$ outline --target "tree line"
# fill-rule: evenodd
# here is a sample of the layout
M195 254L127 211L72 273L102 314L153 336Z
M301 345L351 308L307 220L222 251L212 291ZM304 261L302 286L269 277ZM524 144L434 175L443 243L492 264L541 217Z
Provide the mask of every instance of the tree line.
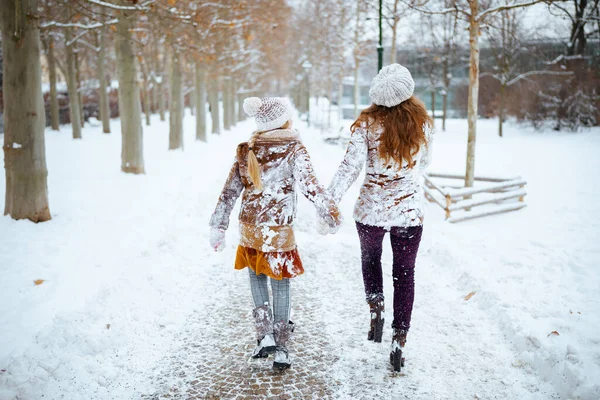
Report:
M1 0L0 20L3 50L4 145L6 180L5 215L39 222L51 219L48 205L44 137L45 113L41 87L41 56L45 57L48 73L51 129L59 130L58 74L62 75L68 88L69 116L73 139L82 139L83 114L82 85L83 80L96 79L99 102L99 115L105 134L111 133L108 93L109 76L116 76L118 83L118 106L121 123L122 146L121 169L124 173L144 174L142 110L146 113L145 123L150 124L149 114L155 109L164 121L167 107L169 111L169 150L183 149L183 99L186 92L193 92L192 101L198 105L210 104L213 134L229 128L241 117L237 104L242 93L262 94L281 70L272 53L272 35L286 30L284 22L291 15L291 8L282 1L257 0L249 1L226 0L217 2L161 0ZM199 106L196 112L197 120L196 139L207 140L205 107ZM219 112L219 98L223 100L223 128Z
M469 82L464 92L469 134L465 186L473 185L477 118L480 114L480 81L492 89L494 108L484 111L499 116L498 134L502 137L502 124L507 113L532 122L555 120L557 128L598 124L598 66L589 57L589 44L598 42L600 22L597 0L339 0L240 0L205 1L147 0L0 0L0 22L3 50L4 146L6 178L5 213L16 219L27 218L37 222L51 219L47 200L44 138L45 112L41 89L42 70L49 85L47 101L51 129L60 129L58 81L67 82L69 121L74 139L83 139L85 86L91 81L97 93L98 115L104 133L111 134L110 116L118 112L121 118L122 153L121 170L125 173L144 174L143 128L151 123L152 112L169 121L169 150L183 150L183 109L186 104L196 113L196 140L207 141L207 118L211 118L212 134L228 129L244 117L239 102L248 95L289 94L301 110L308 102L307 84L310 75L310 93L340 102L343 95L343 77L354 77L353 101L355 117L360 111L360 73L376 74L376 40L378 7L381 2L388 53L385 60L421 69L434 109L436 96L442 96L441 130L445 129L449 95L457 68L464 70ZM558 56L548 57L542 45L532 47L531 34L523 22L524 9L531 6L546 7L554 19L568 21L569 31L551 38L562 50ZM408 43L417 51L418 57L413 66L403 55ZM523 55L534 51L538 62L534 67L525 62ZM111 80L118 83L118 99L111 99ZM521 97L529 99L527 106L513 107ZM312 64L310 72L302 65ZM529 96L515 95L525 91Z

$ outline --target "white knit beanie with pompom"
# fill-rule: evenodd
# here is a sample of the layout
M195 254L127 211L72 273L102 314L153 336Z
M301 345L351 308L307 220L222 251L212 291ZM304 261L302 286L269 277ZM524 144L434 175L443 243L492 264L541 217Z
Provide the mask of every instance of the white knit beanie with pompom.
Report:
M413 95L414 89L414 81L408 69L400 64L392 64L383 68L373 80L370 87L369 95L373 103L381 106L392 107L397 105L407 100Z
M255 118L258 131L268 131L282 127L285 123L291 119L291 109L289 102L286 98L278 98L272 97L265 98L252 97L244 99L243 108L247 115Z

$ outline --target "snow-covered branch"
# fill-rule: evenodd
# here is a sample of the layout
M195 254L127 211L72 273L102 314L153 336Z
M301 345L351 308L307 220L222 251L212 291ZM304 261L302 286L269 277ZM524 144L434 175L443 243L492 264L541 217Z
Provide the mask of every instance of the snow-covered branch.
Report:
M553 65L558 63L563 60L583 59L584 58L583 55L577 55L569 56L562 54L558 56L558 57L551 61L545 62L544 63L544 64L549 65Z
M187 14L180 13L175 7L172 7L167 9L167 12L171 14L174 18L184 20L191 20L192 18L192 16Z
M425 9L418 6L416 6L409 2L405 0L401 0L403 4L414 10L424 14L433 15L442 15L456 13L460 13L466 16L470 16L469 12L468 12L458 7L455 2L454 7L451 7L438 10Z
M250 21L250 17L245 17L245 18L238 20L228 21L220 19L213 19L212 24L213 25L225 25L231 27L238 27Z
M41 28L59 27L63 28L70 27L84 29L88 30L93 29L99 28L104 26L116 24L118 21L118 19L114 19L104 22L99 22L92 24L87 25L78 23L61 23L53 21L47 23L41 24Z
M559 5L555 3L551 3L553 7L558 9L562 11L564 14L568 16L572 23L576 21L575 20L571 14L569 10L568 11L565 7L559 6Z
M197 6L197 8L212 7L223 8L227 9L231 6L227 5L224 5L219 3L209 2L211 3L203 3Z
M547 2L547 0L531 0L523 2L520 3L510 4L494 7L483 11L478 14L476 20L480 21L486 16L493 13L507 10L512 9L527 7L538 3Z
M66 47L69 47L76 42L82 37L88 33L89 31L90 30L85 30L79 34L74 38L66 43Z
M96 52L100 52L101 48L99 47L97 47L84 40L79 40L78 43L82 44L94 51Z
M127 6L123 6L110 3L100 0L85 0L92 4L113 9L117 10L128 11L148 11L149 9L147 6L155 2L153 0L144 2L143 4L139 5Z
M539 71L530 71L522 74L516 77L511 80L506 82L506 86L510 86L519 81L533 75L573 75L574 73L570 71L548 71L543 70Z

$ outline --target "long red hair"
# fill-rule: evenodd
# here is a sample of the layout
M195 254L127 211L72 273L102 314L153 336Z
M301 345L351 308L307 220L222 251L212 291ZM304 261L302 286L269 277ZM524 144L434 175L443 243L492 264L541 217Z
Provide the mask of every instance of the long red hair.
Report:
M392 108L373 104L362 112L351 127L352 133L366 122L367 128L383 127L383 133L380 141L379 150L380 155L387 163L393 158L400 166L405 160L411 168L413 158L419 151L422 145L426 145L425 128L433 126L433 120L428 114L423 102L414 96Z

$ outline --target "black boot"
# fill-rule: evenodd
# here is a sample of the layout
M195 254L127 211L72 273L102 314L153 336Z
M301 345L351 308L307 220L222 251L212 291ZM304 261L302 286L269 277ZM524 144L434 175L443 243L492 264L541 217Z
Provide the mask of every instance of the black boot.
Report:
M406 343L407 335L407 330L398 329L394 328L392 340L391 350L390 357L390 362L392 366L394 371L400 372L402 367L404 367L404 359L402 356L402 351Z
M368 333L368 340L372 340L375 342L380 343L382 340L383 327L385 322L384 315L385 308L384 307L384 302L383 295L377 295L372 298L368 300L370 311L370 329Z

